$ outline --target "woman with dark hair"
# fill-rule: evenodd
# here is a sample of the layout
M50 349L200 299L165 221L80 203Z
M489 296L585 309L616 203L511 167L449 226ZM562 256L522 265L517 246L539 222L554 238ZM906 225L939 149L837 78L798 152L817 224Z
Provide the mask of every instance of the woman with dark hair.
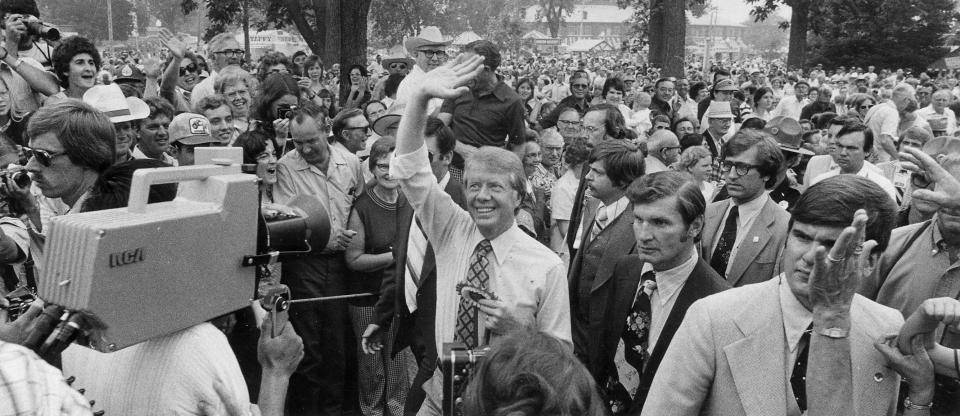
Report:
M321 59L318 55L311 55L304 60L303 73L300 79L299 83L303 89L305 82L310 81L304 90L304 94L311 100L320 105L319 93L324 89L323 80L324 71Z
M349 66L348 72L350 84L350 89L346 97L340 97L343 103L343 109L354 108L358 108L363 104L371 99L372 94L368 86L368 72L365 66L357 64Z
M273 138L261 131L249 131L241 134L234 143L234 147L241 147L243 150L243 164L256 164L256 174L260 180L259 185L260 193L262 202L273 202L272 189L277 180L276 171L277 160L276 151Z
M626 90L625 84L621 78L607 78L603 85L601 95L605 103L615 106L621 113L625 120L629 120L632 118L633 112L629 107L625 105L623 100Z
M293 55L291 59L294 67L294 71L293 71L296 76L306 76L306 64L307 56L306 52L302 50L297 50Z
M690 98L698 102L698 103L709 96L709 90L706 83L701 81L699 81L692 84L689 91Z
M529 126L533 126L537 124L541 108L541 103L536 97L536 87L531 79L527 78L522 78L517 82L516 91L523 101L524 102L525 118L527 121Z
M99 71L102 63L100 54L93 43L87 39L76 35L63 40L54 50L52 59L54 71L58 78L61 86L64 90L49 97L45 105L51 104L66 98L82 99L83 94L96 83L96 75Z
M754 105L753 108L753 114L757 117L765 121L769 121L772 117L773 103L775 99L773 90L767 87L762 87L757 89L753 96Z
M269 52L262 57L257 75L258 81L263 82L268 77L273 74L291 74L293 65L283 53L279 52Z
M392 269L394 261L392 249L395 240L397 211L399 205L405 203L399 192L399 182L389 174L390 162L396 141L391 137L385 137L376 141L371 148L368 161L370 170L374 176L374 185L366 190L354 203L349 220L349 228L357 232L344 252L347 267L355 272L348 282L348 293L373 293L379 295L382 280ZM390 348L364 348L365 343L358 346L358 378L360 409L363 415L402 415L409 387L404 356L395 356ZM378 297L367 297L349 301L348 310L355 334L362 334L369 325L375 323L374 307ZM395 330L391 326L386 339L393 339Z
M566 344L548 335L522 328L493 345L466 388L463 405L463 416L600 416L608 414L592 376Z
M284 149L288 136L289 120L286 116L291 110L300 106L299 93L299 86L290 74L270 74L264 81L254 114L258 124L257 128L263 131L275 139L280 149Z

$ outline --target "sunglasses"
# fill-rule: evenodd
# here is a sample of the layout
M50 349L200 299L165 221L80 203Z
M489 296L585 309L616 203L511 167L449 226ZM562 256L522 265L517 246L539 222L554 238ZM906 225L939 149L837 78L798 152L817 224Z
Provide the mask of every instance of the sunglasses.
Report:
M67 154L65 152L53 153L49 152L45 150L38 149L34 149L27 147L22 147L24 153L27 158L35 158L42 166L47 167L51 167L54 158Z
M572 84L571 87L575 89L585 89L589 87L589 85L587 84Z
M368 126L356 127L346 127L342 130L348 131L346 130L362 130L367 134L371 133L371 128L368 124Z
M192 63L188 65L183 67L179 67L179 72L180 76L184 76L188 73L198 73L198 67L196 64Z
M408 67L404 64L391 64L389 67L392 69L405 69Z

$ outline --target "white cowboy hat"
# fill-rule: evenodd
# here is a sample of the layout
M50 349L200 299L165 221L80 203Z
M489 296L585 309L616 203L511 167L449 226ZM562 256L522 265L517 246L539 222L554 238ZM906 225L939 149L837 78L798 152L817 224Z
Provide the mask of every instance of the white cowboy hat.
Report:
M422 28L420 33L413 37L408 38L404 43L405 49L412 54L415 54L418 48L425 46L447 46L452 43L452 39L445 41L438 27L434 26L428 26Z
M148 118L150 112L150 107L142 100L135 97L125 97L118 84L108 84L106 85L97 85L87 90L83 96L83 101L108 116L112 123L118 123Z

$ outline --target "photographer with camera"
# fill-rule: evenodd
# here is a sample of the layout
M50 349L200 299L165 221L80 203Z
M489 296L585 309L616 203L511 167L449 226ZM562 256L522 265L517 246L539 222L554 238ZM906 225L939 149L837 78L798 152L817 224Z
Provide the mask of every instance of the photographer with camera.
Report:
M427 107L430 98L454 99L469 90L466 86L483 70L483 57L471 52L430 72L431 82L418 86L402 117L398 131L396 155L390 166L390 176L397 178L436 252L437 263L436 342L438 351L442 351L442 344L454 341L461 342L469 349L477 348L518 328L533 327L572 346L567 282L563 264L557 255L525 233L516 224L515 216L525 191L525 176L520 158L506 149L483 146L466 159L465 173L467 210L458 207L438 184L429 162L431 156L424 142ZM440 415L442 375L439 371L424 386L427 396L418 415Z
M34 0L4 1L0 4L0 26L3 30L3 43L0 52L0 77L9 88L11 113L14 119L19 119L36 110L43 102L45 97L58 93L60 89L56 76L48 70L52 63L52 51L51 44L38 44L40 36L37 32L39 11Z

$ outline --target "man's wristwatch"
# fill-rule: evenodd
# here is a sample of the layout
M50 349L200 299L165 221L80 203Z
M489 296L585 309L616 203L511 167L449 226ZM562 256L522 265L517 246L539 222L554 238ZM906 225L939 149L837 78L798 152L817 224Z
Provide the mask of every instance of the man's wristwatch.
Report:
M927 404L923 405L917 404L911 401L910 397L906 396L903 403L905 409L920 410L930 410L933 405L933 401Z

